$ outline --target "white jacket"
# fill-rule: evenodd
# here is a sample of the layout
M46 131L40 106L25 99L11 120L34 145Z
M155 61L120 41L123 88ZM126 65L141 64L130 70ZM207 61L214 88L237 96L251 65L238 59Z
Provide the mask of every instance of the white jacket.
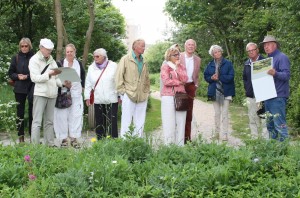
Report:
M117 68L117 64L114 62L109 60L109 62L106 69L104 69L100 70L96 65L94 61L90 66L89 65L88 72L86 77L84 95L85 100L89 99L90 97L90 91L95 88L94 87L99 77L103 71L104 71L103 75L101 77L95 89L94 94L94 103L97 104L107 104L114 103L118 102L118 95L115 86L115 73Z
M34 94L34 95L41 96L49 98L56 98L57 96L58 89L57 88L62 86L62 84L57 76L58 75L49 77L49 73L50 69L58 68L57 67L57 65L54 59L53 59L51 55L50 58L46 61L40 51L39 51L30 59L29 64L30 76L31 80L35 83ZM46 71L42 74L41 74L43 70L48 64L50 64L49 65Z

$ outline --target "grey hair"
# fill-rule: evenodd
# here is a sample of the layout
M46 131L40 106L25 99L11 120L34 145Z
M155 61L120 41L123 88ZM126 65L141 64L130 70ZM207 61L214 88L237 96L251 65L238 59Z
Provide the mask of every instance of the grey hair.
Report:
M21 50L21 44L24 43L28 44L29 48L30 51L32 48L32 44L30 39L25 37L24 37L20 40L19 45L19 50Z
M223 53L223 50L221 46L217 45L212 45L209 50L208 52L213 58L213 52L216 50L222 51L220 52Z
M96 49L93 53L93 55L100 55L106 57L108 60L107 51L103 48L98 48L100 49Z
M249 42L246 46L246 51L250 45L253 45L257 48L258 47L256 43L252 42Z

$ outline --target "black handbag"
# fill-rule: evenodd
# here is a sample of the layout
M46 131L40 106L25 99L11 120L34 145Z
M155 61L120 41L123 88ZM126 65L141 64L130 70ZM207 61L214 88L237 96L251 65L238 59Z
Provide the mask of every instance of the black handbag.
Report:
M59 88L60 90L59 89L55 105L56 108L63 109L70 107L72 105L72 101L70 89L69 89L65 92L61 92L61 88Z

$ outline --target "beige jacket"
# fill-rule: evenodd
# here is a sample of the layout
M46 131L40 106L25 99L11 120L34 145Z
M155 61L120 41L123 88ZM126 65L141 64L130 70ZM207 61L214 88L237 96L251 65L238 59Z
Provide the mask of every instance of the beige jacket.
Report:
M143 68L141 74L142 75L139 75L138 68L137 64L136 64L134 59L132 56L132 52L130 52L130 53L122 57L119 63L117 68L115 80L117 92L120 94L122 94L126 93L131 100L136 103L141 102L147 100L150 92L150 81L148 68L144 61Z

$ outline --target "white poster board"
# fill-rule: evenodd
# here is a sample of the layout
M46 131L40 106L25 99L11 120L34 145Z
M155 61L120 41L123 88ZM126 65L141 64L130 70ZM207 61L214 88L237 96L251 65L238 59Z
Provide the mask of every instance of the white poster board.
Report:
M277 97L277 94L273 77L272 75L267 74L268 70L272 69L273 67L273 57L270 57L265 59L253 62L251 66L251 73L253 89L256 100L256 102L260 102L266 100Z
M73 82L81 82L81 80L77 73L75 69L68 67L60 67L55 69L58 70L62 71L59 75L58 73L58 78L60 79L63 84L65 80L67 80Z

